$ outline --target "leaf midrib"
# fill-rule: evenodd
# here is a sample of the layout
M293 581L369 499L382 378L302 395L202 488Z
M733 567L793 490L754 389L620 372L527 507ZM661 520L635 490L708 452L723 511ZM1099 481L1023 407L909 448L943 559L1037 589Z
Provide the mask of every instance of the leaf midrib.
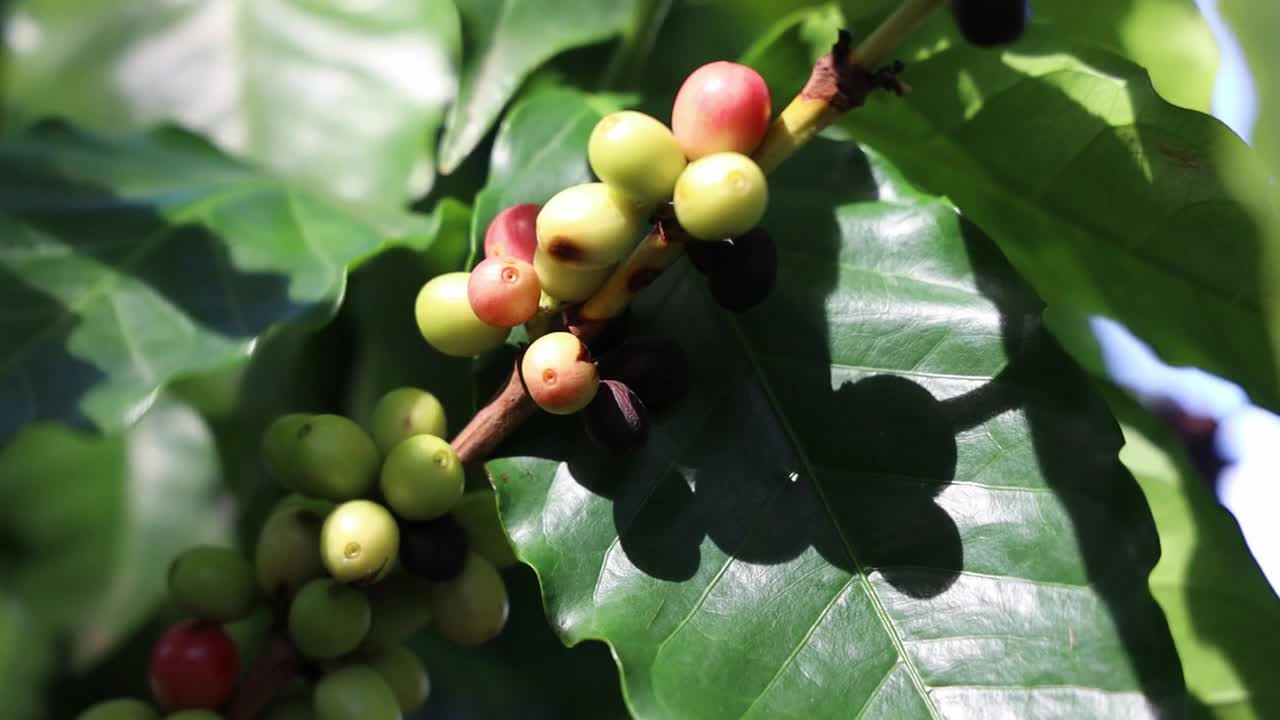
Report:
M889 637L902 664L908 673L913 685L933 720L941 720L941 716L928 691L921 674L906 649L902 639L877 593L868 578L865 566L855 552L836 516L830 502L817 478L816 466L812 462L785 414L781 410L780 404L770 382L759 363L752 346L747 340L739 322L735 317L728 317L728 322L782 430L808 475L809 483L840 540L841 544L853 567L853 575L866 595L883 629ZM867 698L873 698L879 686ZM836 596L844 594L843 588ZM885 675L892 672L892 665Z

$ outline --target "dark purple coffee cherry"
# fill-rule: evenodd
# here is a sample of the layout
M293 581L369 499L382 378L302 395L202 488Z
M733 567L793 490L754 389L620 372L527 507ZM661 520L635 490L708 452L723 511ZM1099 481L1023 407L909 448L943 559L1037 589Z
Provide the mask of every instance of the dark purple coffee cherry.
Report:
M401 540L399 559L402 567L409 573L435 581L447 581L457 576L464 567L469 549L469 542L464 528L449 514L431 520L416 522L402 520L400 524Z
M709 291L721 306L734 312L743 312L761 303L771 292L776 282L778 261L776 246L767 232L761 227L757 227L747 233L729 241L707 273Z
M599 360L598 365L602 378L623 382L639 398L648 412L660 413L671 407L688 392L690 372L687 355L681 346L671 339L659 337L636 337L627 340Z
M732 241L726 239L717 241L685 242L686 254L696 269L704 275L711 273L715 269L727 263L733 251Z
M624 383L614 380L604 380L596 396L584 411L584 421L589 437L603 448L616 452L626 452L640 447L647 437L648 423L645 407L638 396Z
M1013 43L1021 37L1029 22L1031 12L1030 3L1026 0L952 0L952 14L959 29L968 42L979 47L994 47Z

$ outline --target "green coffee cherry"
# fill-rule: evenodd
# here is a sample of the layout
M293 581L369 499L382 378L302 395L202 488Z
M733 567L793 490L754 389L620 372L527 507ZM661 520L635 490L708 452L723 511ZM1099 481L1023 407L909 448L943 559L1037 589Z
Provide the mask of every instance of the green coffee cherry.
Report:
M694 238L711 241L742 235L759 223L765 212L768 196L766 179L760 168L747 156L730 152L712 154L690 163L677 182L674 197L674 209L679 223Z
M505 626L508 615L508 598L504 582L494 566L475 552L468 556L463 572L453 580L433 586L431 597L432 614L439 632L451 641L464 646L479 645L498 635Z
M546 295L565 302L580 302L588 299L602 286L609 277L612 267L587 269L575 267L559 261L539 248L535 253L533 265L543 291Z
M509 333L509 329L493 327L480 320L472 309L468 297L469 272L456 272L439 275L422 286L415 303L415 315L421 334L433 348L444 354L454 356L474 356L496 349L504 343Z
M502 527L497 510L496 494L491 491L480 490L466 493L452 509L451 514L464 528L469 538L471 549L482 556L498 568L507 568L516 564L517 559Z
M380 478L380 489L391 509L400 517L412 520L426 520L447 513L462 495L465 481L463 467L447 441L432 435L416 435L407 438L393 448L383 466Z
M385 454L402 440L412 435L425 434L446 437L447 427L445 411L441 403L432 393L414 387L403 387L391 391L382 396L373 410L371 425L372 435L379 450Z
M334 506L328 501L308 499L297 495L291 495L280 501L264 523L257 542L254 562L259 586L269 598L277 599L291 595L309 580L320 577L326 572L321 555L320 535L323 522Z
M379 653L369 659L369 665L382 676L394 693L401 711L408 714L420 707L427 699L430 689L429 677L421 659L409 649L401 645Z
M676 181L687 164L684 153L670 130L654 117L633 111L621 111L610 114L598 122L591 134L588 146L588 158L593 171L608 186L635 199L640 206L650 208L671 198Z
M288 611L288 626L290 638L299 651L310 659L329 659L338 657L356 649L366 636L371 623L370 603L360 591L329 579L317 579L307 583L294 598Z
M222 720L222 716L214 711L205 709L189 709L176 712L165 716L165 720Z
M341 501L363 496L371 490L375 481L380 461L378 450L371 437L358 425L349 419L338 415L324 414L312 416L297 429L297 444L294 450L297 471L295 480L297 490L305 495L336 501Z
M338 506L326 519L321 531L321 553L326 567L331 575L341 582L363 584L374 582L386 576L394 565L399 544L399 531L394 518L384 506L368 500L353 500Z
M324 675L317 684L313 696L313 705L320 720L398 720L402 717L396 696L381 674L367 665L348 665Z
M264 433L261 450L263 458L269 474L286 488L295 489L295 479L298 471L295 456L299 432L302 427L312 416L308 414L295 413L278 417L269 425Z
M362 647L371 650L380 650L390 648L405 642L431 622L429 602L430 582L401 571L396 571L383 581L363 589L371 607L372 623Z
M158 720L160 714L149 704L140 700L129 698L122 698L100 702L79 713L76 720Z
M617 262L626 255L647 230L647 210L603 183L589 183L566 188L551 198L538 214L536 226L539 250L564 264L580 268L604 268Z
M255 599L254 572L247 560L235 549L223 547L195 547L182 552L171 564L168 575L168 585L170 596L180 608L200 619L227 622L238 620L248 616L253 609Z
M572 333L560 331L547 334L534 341L526 350L521 363L522 376L529 395L539 407L553 414L571 414L582 409L593 399L598 389L599 379L597 369L586 346Z

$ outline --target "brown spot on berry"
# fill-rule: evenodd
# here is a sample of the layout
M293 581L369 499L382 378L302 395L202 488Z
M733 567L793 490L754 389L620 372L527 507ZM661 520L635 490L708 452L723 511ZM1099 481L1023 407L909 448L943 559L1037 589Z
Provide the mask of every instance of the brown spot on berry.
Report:
M558 236L551 239L547 249L548 253L553 257L560 260L568 262L581 261L585 255L584 250L574 243L572 239L561 236Z

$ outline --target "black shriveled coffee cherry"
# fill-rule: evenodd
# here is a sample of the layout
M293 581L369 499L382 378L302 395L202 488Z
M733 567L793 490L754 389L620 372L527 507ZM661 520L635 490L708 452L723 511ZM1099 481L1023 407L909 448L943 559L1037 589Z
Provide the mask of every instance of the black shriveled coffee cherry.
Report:
M602 378L619 381L629 387L639 398L649 412L661 413L679 401L688 391L690 373L688 359L682 347L671 339L659 337L636 337L627 340L599 360L598 365Z
M647 438L648 424L645 407L636 393L623 383L615 380L604 380L596 396L584 411L584 421L588 435L598 444L606 449L617 452L623 452L639 448Z
M402 567L412 574L435 581L447 581L459 575L465 566L469 545L465 530L451 515L447 514L438 518L418 522L401 520L399 557Z
M952 12L958 27L968 42L979 47L993 47L1012 43L1019 39L1025 30L1030 18L1030 3L1026 0L952 0Z
M718 303L726 309L741 313L761 303L771 292L776 282L778 258L775 244L764 228L758 227L728 242L728 248L707 273L709 290Z

